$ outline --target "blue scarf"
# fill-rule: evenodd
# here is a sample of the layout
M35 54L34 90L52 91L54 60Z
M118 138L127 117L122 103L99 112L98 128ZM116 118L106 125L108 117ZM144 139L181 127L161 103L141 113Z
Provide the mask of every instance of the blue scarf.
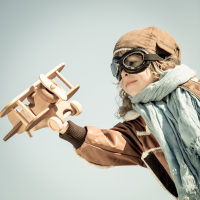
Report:
M148 127L159 143L169 165L170 171L178 193L179 200L193 200L200 199L200 100L192 93L178 86L186 82L195 75L194 71L185 65L179 65L172 69L166 70L161 75L158 81L149 85L134 97L128 96L132 103L132 108L140 114L145 121ZM167 96L167 103L161 100Z

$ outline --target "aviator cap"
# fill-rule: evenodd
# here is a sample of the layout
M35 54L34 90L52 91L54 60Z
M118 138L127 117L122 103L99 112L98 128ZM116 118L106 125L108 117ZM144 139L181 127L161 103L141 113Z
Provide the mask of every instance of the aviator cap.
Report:
M172 55L176 56L181 62L181 53L180 48L177 42L172 35L171 35L165 31L153 26L145 28L134 30L126 33L118 40L115 46L113 53L113 57L115 56L117 52L119 52L123 50L128 50L138 48L142 48L146 49L149 53L154 54L164 54L168 56Z

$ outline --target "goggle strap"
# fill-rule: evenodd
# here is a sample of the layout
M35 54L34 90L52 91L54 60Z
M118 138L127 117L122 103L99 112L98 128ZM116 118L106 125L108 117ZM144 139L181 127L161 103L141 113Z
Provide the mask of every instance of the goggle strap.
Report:
M165 59L166 55L162 54L157 55L159 54L145 54L144 56L144 60L147 61L161 61Z

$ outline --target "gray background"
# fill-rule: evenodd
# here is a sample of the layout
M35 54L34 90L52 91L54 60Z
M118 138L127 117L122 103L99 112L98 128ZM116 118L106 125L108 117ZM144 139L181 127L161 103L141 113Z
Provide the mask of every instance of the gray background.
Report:
M111 128L120 121L113 116L117 109L115 98L118 94L116 87L112 82L117 83L110 73L110 66L114 45L121 35L131 30L152 26L156 26L172 34L178 42L182 51L182 63L200 72L199 64L200 28L200 0L190 0L162 1L158 0L128 1L102 1L67 1L37 0L33 1L1 0L0 5L0 71L1 76L0 83L0 90L1 94L0 105L0 111L14 98L38 80L40 74L45 74L62 62L67 63L62 72L63 76L73 85L80 84L81 88L73 98L82 104L83 112L80 116L67 118L82 126L89 125L101 128ZM2 138L13 128L6 116L0 120L1 131L0 136L0 200L60 200L69 199L78 200L82 199L93 200L108 200L112 199L119 200L145 199L164 200L175 199L163 189L147 169L136 166L117 167L110 169L98 169L88 166L74 154L72 145L58 137L58 133L53 132L48 128L43 129L33 132L34 136L31 140L26 133L16 135L5 143Z

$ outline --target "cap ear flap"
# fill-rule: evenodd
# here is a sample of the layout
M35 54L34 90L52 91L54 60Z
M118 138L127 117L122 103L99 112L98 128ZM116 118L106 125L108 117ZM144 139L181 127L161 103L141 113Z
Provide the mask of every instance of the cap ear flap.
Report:
M157 42L156 47L156 54L164 54L168 56L173 55L176 53L173 51L174 50L160 42Z

